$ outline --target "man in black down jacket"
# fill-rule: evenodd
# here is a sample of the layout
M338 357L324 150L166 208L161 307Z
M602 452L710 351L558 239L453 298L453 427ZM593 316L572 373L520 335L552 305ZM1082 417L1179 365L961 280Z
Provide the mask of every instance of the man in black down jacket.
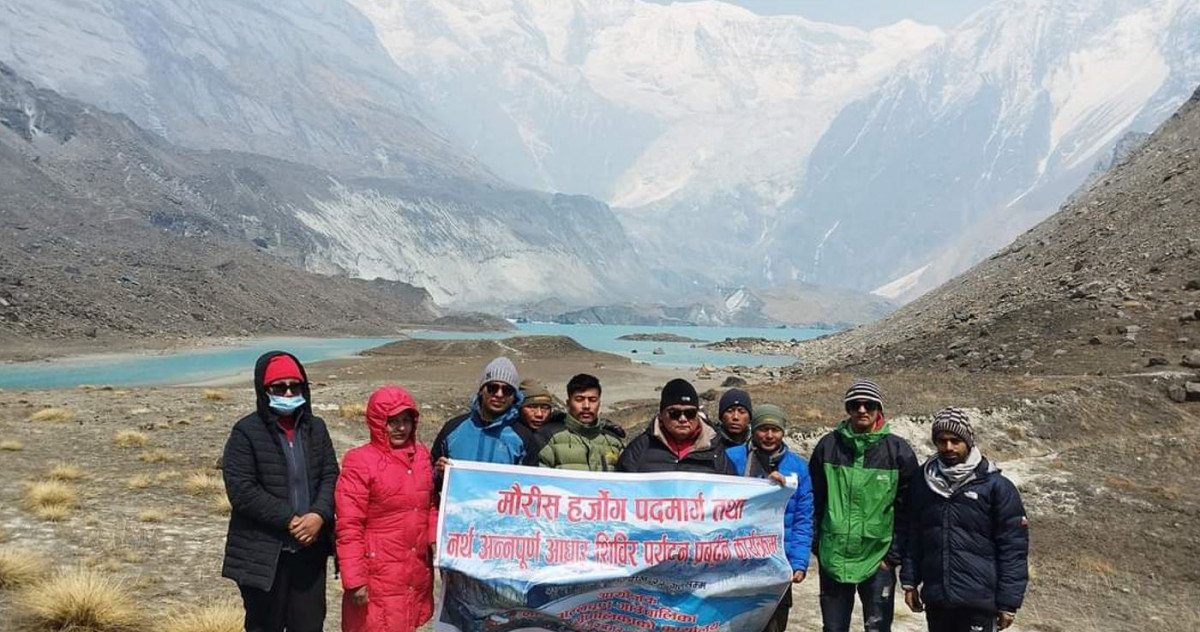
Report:
M735 475L736 471L725 455L724 447L718 439L716 431L707 423L702 423L699 417L699 399L693 386L685 380L675 379L666 384L661 393L659 414L653 419L645 432L632 440L619 457L616 464L617 471L641 473L654 472L694 472Z
M911 485L911 536L900 574L906 603L915 613L925 609L929 632L990 632L1010 627L1023 600L1028 578L1028 522L1018 489L994 465L980 455L967 414L958 408L948 408L936 413L931 431L938 453L923 465L924 481Z
M236 422L224 449L223 470L226 491L232 506L222 574L238 583L245 607L245 631L251 632L321 632L325 616L325 583L327 559L332 552L333 496L338 470L336 455L324 421L311 413L309 384L303 368L293 355L274 350L259 357L255 369L256 411Z

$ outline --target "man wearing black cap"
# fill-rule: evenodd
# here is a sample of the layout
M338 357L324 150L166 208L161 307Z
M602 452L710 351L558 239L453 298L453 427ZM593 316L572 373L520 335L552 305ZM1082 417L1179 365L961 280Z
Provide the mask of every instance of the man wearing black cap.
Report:
M929 632L987 632L1008 629L1022 603L1028 579L1028 522L1018 490L993 463L983 458L976 444L968 415L959 408L947 408L935 414L931 435L938 452L922 466L923 480L915 483L911 494L912 540L906 550L901 572L906 604L915 612L925 610Z
M824 632L849 632L856 593L862 603L865 632L890 632L894 607L895 572L904 554L908 532L906 502L910 482L919 468L915 455L906 441L892 434L883 413L882 393L877 383L860 378L851 384L843 398L847 419L818 442L809 461L814 503L815 549L819 564L819 598Z
M750 440L751 433L749 427L753 411L751 399L749 393L741 389L734 388L725 392L719 401L717 430L720 440L726 448L746 445Z
M645 432L634 439L621 453L616 466L618 471L639 473L656 472L694 472L736 475L736 471L727 458L724 449L719 443L716 430L699 419L699 398L694 387L684 379L673 379L664 386L661 393L659 414L653 419Z

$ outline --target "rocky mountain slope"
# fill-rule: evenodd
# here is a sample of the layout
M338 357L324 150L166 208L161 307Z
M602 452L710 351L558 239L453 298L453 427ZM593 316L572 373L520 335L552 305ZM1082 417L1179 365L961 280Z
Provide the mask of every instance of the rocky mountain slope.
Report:
M492 181L486 170L436 132L421 98L412 92L409 78L392 63L378 42L370 22L346 3L297 0L207 0L199 3L176 0L7 0L0 9L0 60L37 84L109 111L125 114L142 127L184 147L246 151L318 166L333 171L433 180L462 177Z
M1200 175L1195 158L1200 154L1200 95L1199 91L1122 163L1052 216L971 270L879 322L801 346L805 371L830 366L844 366L867 372L894 368L981 369L1039 374L1088 372L1190 375L1200 364L1200 202Z

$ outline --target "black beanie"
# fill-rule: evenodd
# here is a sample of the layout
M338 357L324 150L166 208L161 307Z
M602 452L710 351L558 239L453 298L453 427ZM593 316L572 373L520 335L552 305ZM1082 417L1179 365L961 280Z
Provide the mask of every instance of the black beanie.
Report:
M748 392L741 389L734 388L725 392L722 396L719 402L718 413L718 418L732 406L742 406L749 414L753 415L751 398Z
M689 382L683 379L677 378L668 382L662 389L660 401L660 411L664 410L671 405L686 405L699 406L699 398L695 389Z

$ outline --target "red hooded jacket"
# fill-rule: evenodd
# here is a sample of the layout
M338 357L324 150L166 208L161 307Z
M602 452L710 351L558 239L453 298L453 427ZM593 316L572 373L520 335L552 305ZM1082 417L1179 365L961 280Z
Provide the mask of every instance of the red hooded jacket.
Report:
M342 628L344 632L411 632L431 618L433 578L429 546L436 538L437 511L434 505L433 478L430 455L427 448L416 440L416 425L419 415L415 400L399 386L385 386L374 392L368 400L366 418L371 438L370 443L353 449L346 454L335 492L337 553L344 590ZM410 409L414 417L414 426L409 439L402 447L392 449L386 429L387 418ZM349 592L364 585L368 588L368 603L364 606L354 605Z

